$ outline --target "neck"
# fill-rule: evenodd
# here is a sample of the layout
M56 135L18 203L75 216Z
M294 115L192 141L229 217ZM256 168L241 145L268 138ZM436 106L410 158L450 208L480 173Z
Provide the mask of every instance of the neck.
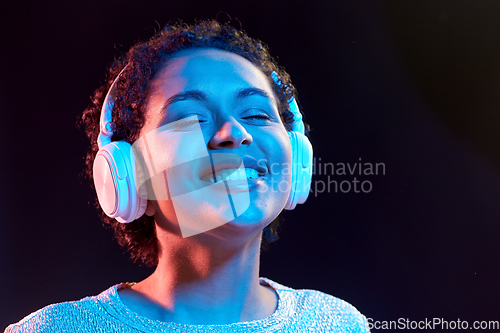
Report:
M276 307L277 301L275 292L259 284L259 260L261 232L242 242L229 242L204 233L184 239L157 227L157 236L160 243L160 253L158 265L154 273L146 279L133 286L129 292L120 294L126 305L140 314L159 320L189 324L223 324L262 319L272 314Z

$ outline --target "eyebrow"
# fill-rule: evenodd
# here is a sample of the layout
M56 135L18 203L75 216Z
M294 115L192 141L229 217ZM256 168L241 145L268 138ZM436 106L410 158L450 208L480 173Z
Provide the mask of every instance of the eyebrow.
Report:
M207 102L208 98L207 94L199 90L190 90L173 95L165 102L160 113L164 113L167 108L171 105L177 102L182 101L191 100L203 102ZM235 99L239 100L255 95L263 97L268 99L274 101L274 98L265 91L258 88L251 87L249 88L244 88L237 91L235 95Z
M261 89L252 87L250 88L246 88L238 90L235 97L237 99L243 99L250 96L255 95L267 98L268 99L273 100L275 99L271 96L265 91Z

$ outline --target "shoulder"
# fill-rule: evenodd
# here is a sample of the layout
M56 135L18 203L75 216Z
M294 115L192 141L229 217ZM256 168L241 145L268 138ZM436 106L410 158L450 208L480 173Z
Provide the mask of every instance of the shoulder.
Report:
M101 324L111 321L102 303L116 290L117 284L95 296L86 297L80 300L52 304L32 313L16 323L10 325L5 329L4 333L25 332L38 332L42 333L55 332L89 332L93 331L94 324Z
M280 303L284 303L283 306L292 308L293 317L292 321L296 323L298 328L305 329L312 325L326 329L330 332L369 332L367 321L365 317L351 304L341 299L325 293L316 290L304 289L297 290L282 285L268 279L262 279L270 285L278 294L280 298Z

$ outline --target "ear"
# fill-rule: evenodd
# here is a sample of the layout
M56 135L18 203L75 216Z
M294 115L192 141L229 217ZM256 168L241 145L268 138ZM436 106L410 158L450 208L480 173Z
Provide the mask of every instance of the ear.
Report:
M148 216L154 216L156 212L156 210L152 203L152 201L148 200L147 207L145 213Z

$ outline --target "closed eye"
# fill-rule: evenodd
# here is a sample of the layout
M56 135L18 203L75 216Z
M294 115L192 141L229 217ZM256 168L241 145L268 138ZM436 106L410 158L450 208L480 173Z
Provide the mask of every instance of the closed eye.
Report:
M264 114L254 114L256 115L252 115L243 117L243 119L253 119L251 118L257 119L261 119L268 120L271 118L268 115Z
M178 119L181 120L192 117L196 117L197 122L202 123L207 122L207 118L206 115L199 113L187 113L183 115Z
M262 110L255 108L251 108L242 114L241 118L250 122L258 122L258 123L271 121L272 117L266 112Z
M200 125L206 121L203 116L196 114L185 114L187 115L180 116L180 118L162 126L162 129L165 131L169 130L170 131L178 131L182 132L195 130L198 127L192 127L198 124Z

